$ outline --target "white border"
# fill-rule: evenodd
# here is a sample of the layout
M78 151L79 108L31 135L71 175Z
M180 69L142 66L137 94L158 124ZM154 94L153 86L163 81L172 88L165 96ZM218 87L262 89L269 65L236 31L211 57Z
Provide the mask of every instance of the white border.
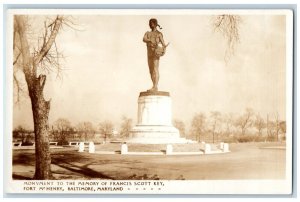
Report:
M12 14L53 14L84 15L88 14L91 15L95 14L108 15L148 15L152 14L159 15L213 15L222 13L225 11L231 14L248 15L287 15L286 50L286 101L287 105L286 112L287 131L286 170L286 180L210 180L200 181L196 180L180 181L163 181L166 185L162 192L149 193L147 192L120 192L120 194L128 193L145 194L291 194L292 170L292 141L291 137L292 133L292 104L293 52L293 30L292 32L293 25L292 21L293 17L291 10L286 9L280 10L249 10L245 9L233 10L228 9L216 10L212 10L174 9L170 10L164 9L155 10L139 9L107 9L103 10L97 9L70 9L66 10L62 9L48 9L44 10L38 9L12 9L7 12L7 27L6 31L7 41L6 51L7 55L7 65L12 59ZM12 162L11 164L12 155L11 136L8 137L4 145L8 155L5 162L5 173L7 173L5 183L6 192L11 193L24 193L22 186L23 181L13 181L11 178ZM6 106L7 112L12 111L12 68L6 65L6 87L8 94L6 98ZM11 134L12 128L10 123L6 128L6 134ZM6 113L6 120L12 121L12 113ZM112 193L117 195L117 192ZM184 187L187 189L182 189Z
M51 15L51 14L55 15L59 14L70 15L96 15L94 14L101 15L154 15L152 14L159 15L213 15L224 14L224 12L229 14L244 15L292 15L292 11L288 9L265 9L261 10L255 9L200 9L100 9L94 8L96 9L8 9L8 14L40 15L40 14L47 15Z

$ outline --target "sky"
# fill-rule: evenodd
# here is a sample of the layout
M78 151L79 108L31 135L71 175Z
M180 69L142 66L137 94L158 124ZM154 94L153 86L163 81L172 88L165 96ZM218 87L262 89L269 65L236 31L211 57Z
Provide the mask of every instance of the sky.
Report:
M170 42L165 55L161 57L159 70L160 74L159 90L171 92L173 118L181 120L189 124L196 113L202 112L208 114L212 111L239 114L249 107L264 117L278 113L283 121L286 116L286 29L285 15L241 15L240 34L240 41L237 45L234 54L226 64L224 58L227 45L222 34L213 30L212 25L213 15L169 15L156 14L150 15L93 15L73 15L73 20L76 24L76 30L65 27L59 34L56 42L66 58L61 63L63 68L62 79L57 78L55 74L50 74L47 78L44 95L46 99L51 99L51 108L49 116L49 124L60 118L65 118L75 125L79 122L90 121L95 125L106 120L119 124L123 115L133 119L135 124L137 117L137 100L140 92L149 89L152 85L148 68L146 46L142 39L145 32L149 30L148 22L150 18L156 18L161 26L165 42ZM20 125L32 127L32 120L30 100L24 95L20 102L13 105L13 127ZM36 16L31 22L36 35L38 35L40 22L45 18Z

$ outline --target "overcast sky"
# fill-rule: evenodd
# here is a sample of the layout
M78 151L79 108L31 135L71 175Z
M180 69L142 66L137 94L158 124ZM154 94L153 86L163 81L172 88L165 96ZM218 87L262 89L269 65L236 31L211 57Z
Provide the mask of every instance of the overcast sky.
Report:
M276 15L241 15L242 22L240 26L240 42L237 46L235 53L226 65L224 58L226 47L226 42L221 34L213 31L211 15L104 15L82 15L73 17L80 31L64 28L57 38L57 44L66 57L62 65L64 69L62 81L54 75L48 76L45 92L46 99L51 99L51 109L49 117L50 124L58 118L65 118L71 121L74 125L82 121L89 121L95 124L105 120L119 123L123 115L134 119L135 124L137 117L137 101L139 92L149 89L152 84L148 70L146 46L142 41L144 33L149 30L148 20L153 17L157 18L159 24L163 27L162 31L166 43L170 42L167 52L160 60L160 73L159 90L170 92L172 100L173 118L183 120L187 125L196 113L201 112L219 111L223 113L241 113L249 106L264 116L278 112L281 119L285 119L285 103L286 45L285 16ZM14 127L18 125L32 126L32 117L30 107L30 101L23 98L19 105L14 105L13 118ZM36 26L38 21L36 16L31 25Z

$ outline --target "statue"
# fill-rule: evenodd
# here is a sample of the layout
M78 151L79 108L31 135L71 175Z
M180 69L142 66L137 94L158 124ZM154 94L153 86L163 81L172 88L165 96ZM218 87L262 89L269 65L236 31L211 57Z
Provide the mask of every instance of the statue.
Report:
M151 29L151 31L147 31L144 36L143 38L143 42L145 42L147 46L147 48L148 64L150 73L152 82L153 82L153 87L147 91L156 91L158 90L159 72L158 67L159 69L159 61L160 57L164 55L166 50L167 45L165 45L162 33L157 30L157 27L161 28L157 21L158 20L153 18L149 20L149 25Z

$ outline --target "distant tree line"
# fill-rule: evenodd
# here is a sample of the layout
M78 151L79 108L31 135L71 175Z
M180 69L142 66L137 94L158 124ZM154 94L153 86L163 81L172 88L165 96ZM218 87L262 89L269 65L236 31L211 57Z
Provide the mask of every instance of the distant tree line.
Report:
M34 131L32 130L27 129L24 127L19 125L19 126L16 127L13 131L13 140L15 141L22 142L22 145L27 145L32 144L33 141L34 143Z
M259 113L255 113L253 109L247 107L243 113L238 115L230 114L222 114L221 112L215 111L210 112L208 115L204 113L196 113L193 118L190 126L189 130L186 130L186 127L183 121L176 119L173 122L174 126L180 130L181 136L190 139L200 142L202 141L215 143L216 142L224 141L229 142L246 142L255 141L259 142L264 141L285 141L286 133L286 120L280 120L278 113L273 114L262 117Z
M200 142L202 141L215 143L220 141L231 142L246 142L255 141L259 142L264 141L284 141L286 133L286 121L280 119L278 113L264 117L262 117L259 113L255 113L253 109L247 107L242 114L223 114L218 111L212 111L208 114L202 113L196 113L192 119L188 128L183 121L178 119L173 119L173 124L180 132L180 136ZM90 122L80 122L73 126L70 121L64 118L57 119L49 128L49 135L50 141L54 141L61 145L67 144L71 141L83 141L106 142L115 139L124 139L130 136L130 131L133 126L133 120L123 115L121 123L118 129L111 121L107 120L103 121L96 125L94 125ZM19 126L14 129L13 134L14 140L18 140L25 144L31 141L34 141L34 132L29 130L21 126Z
M121 126L118 131L115 126L111 121L107 120L103 121L96 125L95 125L88 121L84 122L80 122L73 126L70 121L64 118L60 118L53 122L53 123L49 128L49 137L50 141L58 142L59 145L64 145L71 141L84 141L105 142L114 138L125 138L129 136L129 132L132 127L132 119L131 119L123 115ZM13 137L14 141L20 141L24 144L26 142L34 142L34 134L33 130L26 129L22 126L17 126L13 131Z

